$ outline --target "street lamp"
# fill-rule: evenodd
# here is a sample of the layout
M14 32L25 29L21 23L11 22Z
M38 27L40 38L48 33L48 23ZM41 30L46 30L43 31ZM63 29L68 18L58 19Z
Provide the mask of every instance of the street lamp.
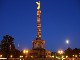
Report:
M28 50L23 50L24 55L25 54L28 53Z
M0 58L2 58L2 54L1 53Z
M63 54L63 50L58 50L58 52L59 54Z
M63 59L64 56L61 55L64 53L63 50L58 50L58 54L60 54L60 59Z
M24 56L27 57L28 55L29 50L23 50Z
M10 58L14 57L12 56L14 55L10 55Z

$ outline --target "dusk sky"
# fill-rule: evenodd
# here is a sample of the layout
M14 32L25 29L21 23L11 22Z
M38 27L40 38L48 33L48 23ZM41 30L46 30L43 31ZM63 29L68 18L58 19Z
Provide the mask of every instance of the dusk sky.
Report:
M41 26L42 40L45 40L46 41L46 45L45 45L47 50L53 51L57 51L58 49L62 49L64 50L68 48L69 47L73 48L72 49L76 48L80 48L80 0L40 0L41 4ZM0 0L0 42L3 38L3 36L7 34L11 36L16 40L14 40L16 47L16 48L21 49L19 50L26 49L31 49L32 47L32 40L36 39L36 32L37 28L36 26L37 18L36 14L37 10L37 6L36 1L40 1L38 0ZM71 42L68 44L66 44L65 41L67 39ZM19 42L20 46L19 48L17 46Z

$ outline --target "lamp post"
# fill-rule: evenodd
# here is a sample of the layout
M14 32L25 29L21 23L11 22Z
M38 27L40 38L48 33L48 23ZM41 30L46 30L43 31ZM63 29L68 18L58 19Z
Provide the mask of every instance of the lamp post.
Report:
M63 50L58 50L58 54L60 54L60 60L62 58L63 59L62 53L63 54L64 53Z
M58 50L58 52L60 55L63 54L63 50Z
M23 50L23 53L27 56L29 51L30 50Z

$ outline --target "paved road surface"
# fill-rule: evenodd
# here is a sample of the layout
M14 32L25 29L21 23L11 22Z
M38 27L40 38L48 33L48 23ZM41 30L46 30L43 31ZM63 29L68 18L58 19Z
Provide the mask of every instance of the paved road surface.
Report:
M49 58L8 58L10 59L4 58L6 59L0 59L1 60L61 60L61 59ZM80 60L80 58L75 59L71 58L67 59L63 59L66 60Z

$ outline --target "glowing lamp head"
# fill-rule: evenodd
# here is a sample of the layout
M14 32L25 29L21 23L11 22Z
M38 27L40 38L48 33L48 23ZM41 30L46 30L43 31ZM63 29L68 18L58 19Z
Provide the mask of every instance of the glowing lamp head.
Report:
M59 54L63 54L63 50L58 50L58 52Z
M24 55L26 53L28 53L28 50L23 50Z

